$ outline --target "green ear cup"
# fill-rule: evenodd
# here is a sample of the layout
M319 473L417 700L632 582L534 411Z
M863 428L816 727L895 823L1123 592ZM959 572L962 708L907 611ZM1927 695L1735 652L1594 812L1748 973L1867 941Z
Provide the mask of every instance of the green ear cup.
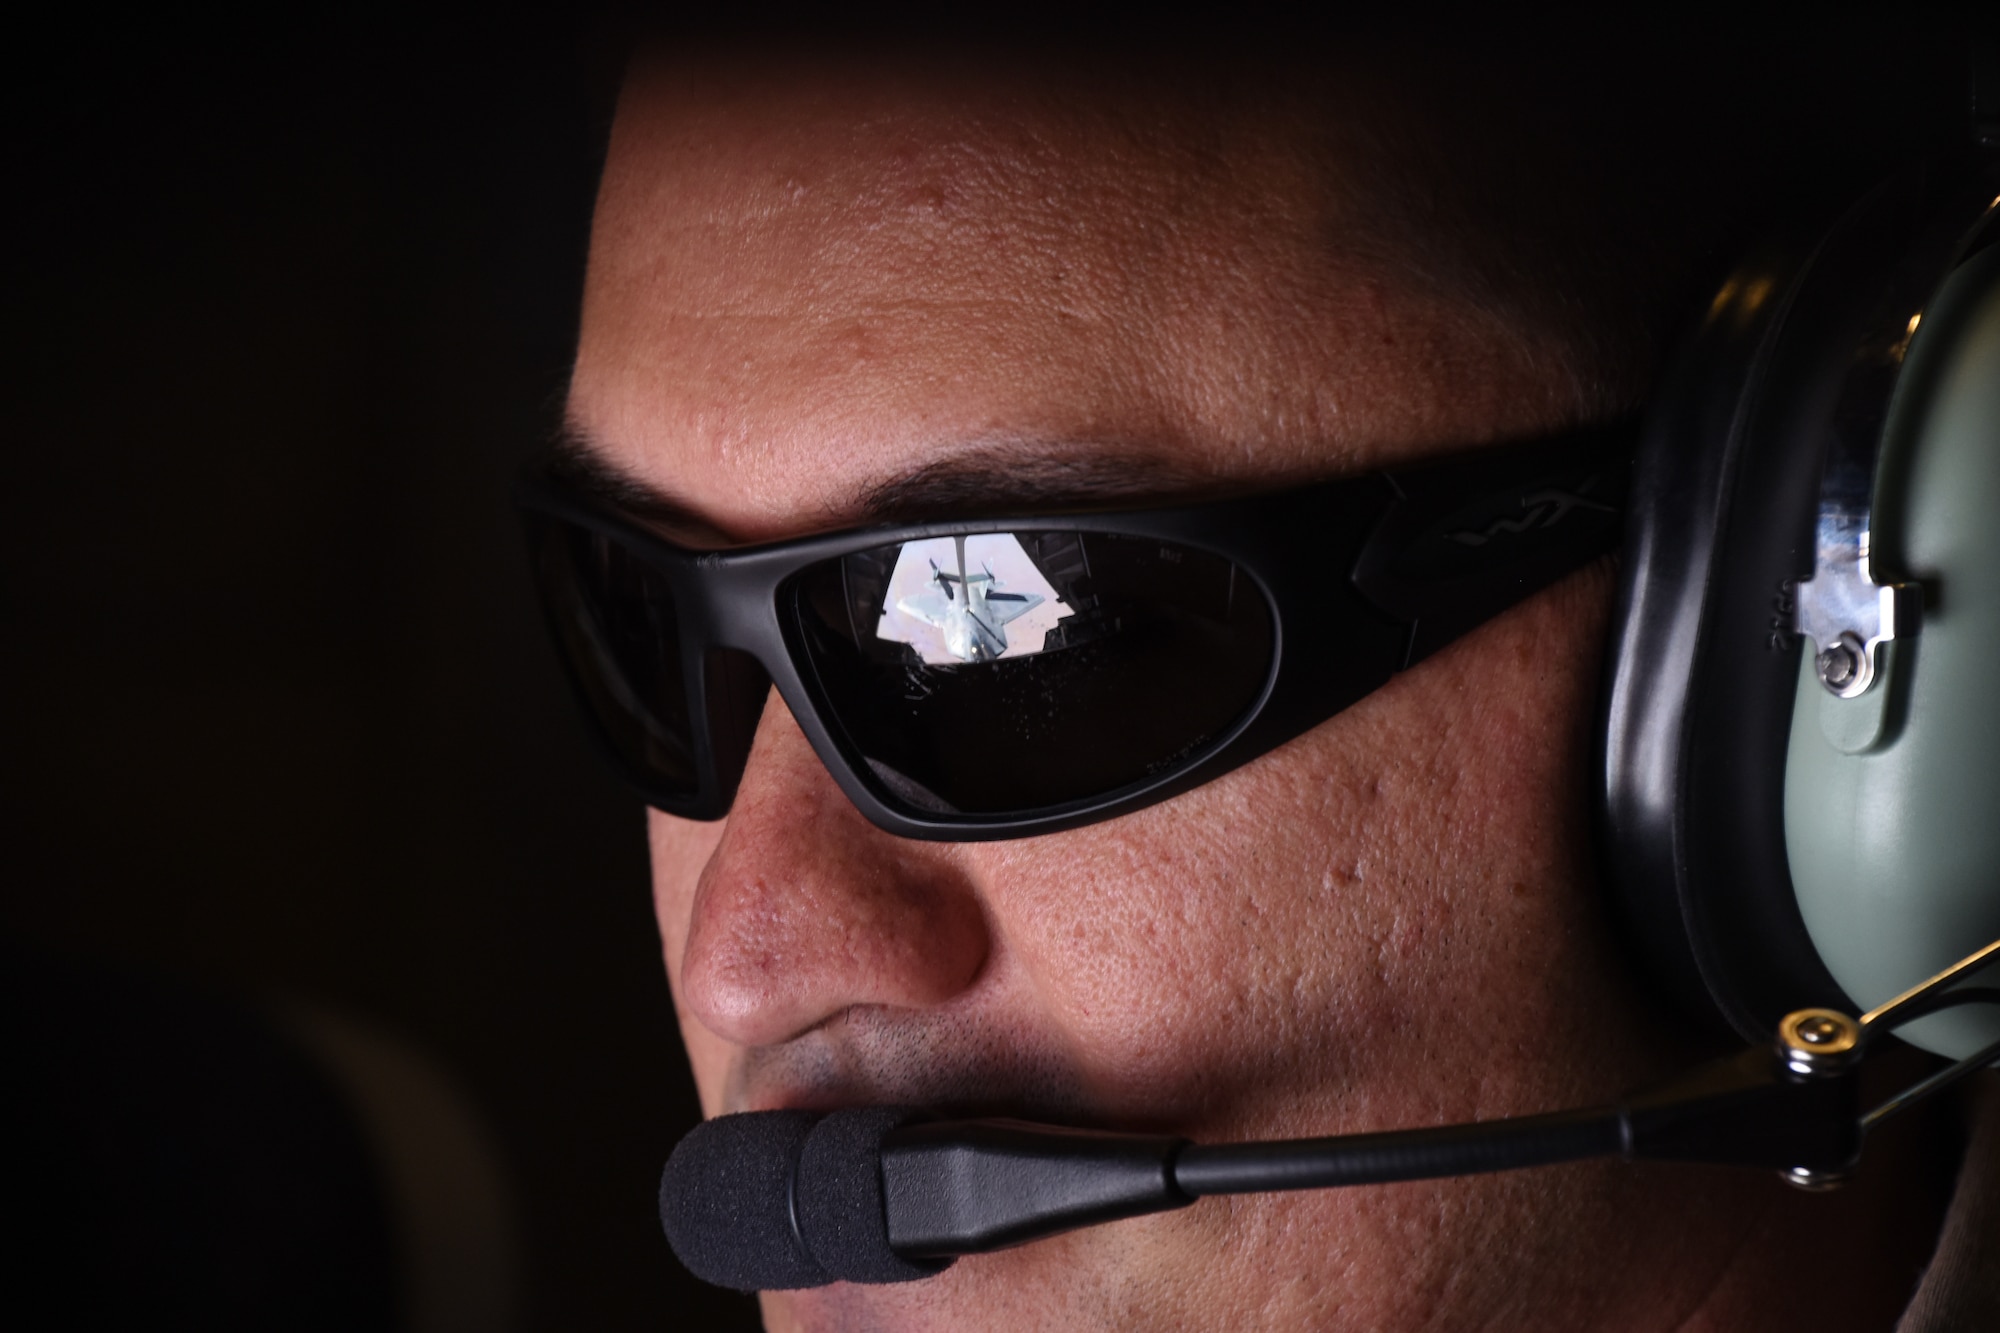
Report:
M2000 246L1991 246L1956 269L1915 330L1890 414L1875 496L1872 548L1876 568L1925 585L1921 634L1892 644L1879 680L1857 699L1838 699L1817 682L1811 652L1803 654L1789 741L1784 794L1785 836L1791 875L1807 930L1833 976L1858 1004L1872 1008L2000 935ZM1900 1034L1925 1049L1957 1059L2000 1037L2000 1010L1973 1004L1913 1023ZM1998 967L1988 969L1976 984L2000 984Z

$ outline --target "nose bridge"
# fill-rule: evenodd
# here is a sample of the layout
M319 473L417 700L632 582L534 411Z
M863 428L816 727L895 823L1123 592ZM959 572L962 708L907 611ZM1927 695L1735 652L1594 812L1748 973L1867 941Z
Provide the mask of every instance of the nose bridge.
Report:
M780 698L768 698L732 812L696 885L681 966L683 999L700 1023L732 1043L753 1047L783 1042L856 1005L925 1008L946 1004L972 984L986 959L990 942L976 890L947 848L900 840L869 825L831 778Z
M732 809L747 762L775 705L795 730L797 713L813 708L782 624L784 581L810 562L783 548L741 552L709 552L693 557L675 594L691 612L693 668L701 673L706 728L713 759L719 809Z
M705 640L712 645L740 650L764 660L767 670L775 670L786 652L778 622L778 592L785 578L810 562L784 546L744 551L706 552L694 556L687 566L683 593L698 607Z

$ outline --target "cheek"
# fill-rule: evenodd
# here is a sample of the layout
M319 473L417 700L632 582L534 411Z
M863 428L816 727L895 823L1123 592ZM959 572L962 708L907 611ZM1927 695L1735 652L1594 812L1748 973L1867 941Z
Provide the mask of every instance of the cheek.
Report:
M1327 1091L1351 1091L1357 1117L1401 1119L1415 1100L1479 1082L1447 1067L1461 1051L1476 1059L1482 1037L1459 1031L1464 1013L1513 1012L1574 1002L1548 979L1580 976L1578 918L1591 884L1581 827L1580 746L1589 714L1592 641L1561 622L1594 594L1580 587L1530 603L1281 750L1171 802L1112 823L984 852L1002 932L1052 1020L1063 1026L1105 1105L1183 1116L1192 1127L1269 1116L1272 1132L1323 1113ZM1548 643L1583 642L1552 655Z
M1167 1115L1199 1134L1204 1122L1239 1122L1245 1103L1275 1107L1271 1094L1290 1084L1305 1092L1340 1081L1352 1034L1380 1004L1369 988L1378 975L1374 941L1386 932L1381 916L1400 909L1394 895L1356 892L1387 883L1379 868L1412 869L1395 844L1393 821L1363 763L1342 752L1331 725L1250 766L1169 803L1075 835L1065 835L1057 881L1010 865L995 874L1020 889L1003 908L1013 920L1006 932L1050 1017L1064 1027L1102 1105Z

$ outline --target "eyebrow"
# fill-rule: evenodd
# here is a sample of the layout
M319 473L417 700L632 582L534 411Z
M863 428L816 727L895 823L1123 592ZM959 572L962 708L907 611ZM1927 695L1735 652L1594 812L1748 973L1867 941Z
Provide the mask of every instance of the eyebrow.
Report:
M681 544L703 548L739 545L738 541L691 506L646 484L612 463L587 430L566 415L555 431L550 469L579 491L647 522Z
M1125 508L1172 497L1185 501L1191 491L1214 488L1217 480L1155 455L1124 449L1084 448L1074 444L1016 442L973 445L915 468L907 474L871 485L860 492L860 510L871 523L953 518L1010 511L1073 512L1114 507Z
M1219 478L1138 447L1087 448L1072 442L1005 441L973 444L898 476L856 487L851 505L831 501L825 509L826 529L971 517L1088 511L1213 498L1235 489ZM744 544L691 505L640 480L615 465L585 428L566 419L557 430L553 467L575 487L653 525L680 544L710 548Z

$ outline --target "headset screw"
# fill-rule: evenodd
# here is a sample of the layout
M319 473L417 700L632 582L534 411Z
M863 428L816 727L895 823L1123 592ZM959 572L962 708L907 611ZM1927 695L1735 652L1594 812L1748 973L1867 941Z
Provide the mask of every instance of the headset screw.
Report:
M1868 683L1865 647L1853 632L1844 632L1816 658L1817 673L1823 685L1830 691L1842 697L1852 697L1865 689Z
M1851 1069L1861 1054L1861 1030L1855 1020L1837 1011L1822 1009L1805 1009L1786 1015L1779 1025L1776 1045L1778 1054L1786 1070L1797 1077L1812 1078L1839 1074Z

